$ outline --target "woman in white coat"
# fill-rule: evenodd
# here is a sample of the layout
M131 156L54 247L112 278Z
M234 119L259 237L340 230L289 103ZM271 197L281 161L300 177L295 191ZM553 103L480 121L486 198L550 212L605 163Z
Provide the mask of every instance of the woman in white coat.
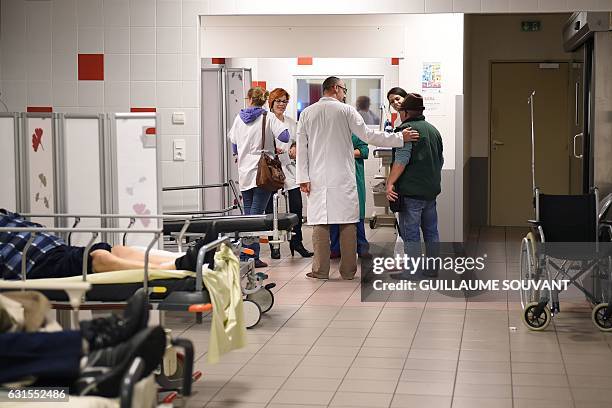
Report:
M232 144L234 153L237 157L240 190L242 195L245 215L256 215L263 214L272 193L260 187L257 187L256 180L258 164L262 149L270 154L274 152L274 138L286 143L289 139L288 126L266 111L263 107L270 94L260 87L250 88L247 94L248 107L241 110L229 132L228 137ZM259 242L243 245L254 250L255 268L265 267L269 265L259 259L260 248ZM264 118L266 120L265 133L265 139L261 137ZM241 255L244 261L247 255Z
M296 150L295 134L297 127L297 122L284 114L290 97L287 91L281 88L276 88L270 92L268 102L270 110L277 118L288 126L291 139L288 144L282 147L282 152L279 152L279 158L283 165L283 170L286 177L284 189L285 193L288 194L289 207L288 212L298 215L298 223L293 229L293 235L290 241L290 250L292 257L296 251L303 257L312 257L313 253L307 250L303 245L302 230L303 207L302 198L299 186L296 182L295 150ZM273 248L271 243L271 257L274 259L280 259L280 249ZM271 199L265 212L268 214L273 212L273 206Z

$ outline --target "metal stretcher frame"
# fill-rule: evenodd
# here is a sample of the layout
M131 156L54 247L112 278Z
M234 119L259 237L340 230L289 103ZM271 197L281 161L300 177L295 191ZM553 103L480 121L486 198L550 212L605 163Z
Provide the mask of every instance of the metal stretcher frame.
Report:
M183 338L171 338L171 344L184 350L184 360L183 376L169 378L163 371L163 362L162 366L162 372L157 379L158 384L162 387L162 391L173 391L164 399L164 403L170 403L178 396L178 392L172 390L180 390L183 398L191 397L192 381L201 378L201 372L194 373L193 369L194 359L194 350L192 342ZM84 299L84 294L93 286L88 282L53 283L47 282L37 282L37 280L23 281L8 281L0 279L0 289L9 290L63 290L69 295L71 305L76 313ZM119 396L120 408L131 408L135 386L141 379L145 364L143 358L135 357L122 380Z

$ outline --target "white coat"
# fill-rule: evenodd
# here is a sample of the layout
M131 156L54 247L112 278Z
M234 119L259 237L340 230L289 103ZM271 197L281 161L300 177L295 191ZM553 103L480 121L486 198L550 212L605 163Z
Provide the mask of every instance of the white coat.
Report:
M262 146L262 125L263 115L258 116L254 121L247 124L237 115L234 121L233 125L228 134L230 142L237 145L238 157L238 167L239 187L242 192L257 187L256 180L258 163L261 156ZM273 145L273 137L278 137L284 131L288 129L287 125L277 119L275 115L267 112L266 126L265 151L271 154L274 150Z
M277 142L277 147L281 148L284 152L278 156L283 166L283 171L286 177L285 181L284 190L288 191L296 188L300 186L296 183L296 166L295 161L289 157L289 150L292 144L296 139L297 122L293 119L285 115L283 123L287 127L290 135L290 141L287 143Z
M355 108L330 97L322 97L319 101L305 109L301 114L297 130L297 183L311 182L308 199L307 220L309 225L358 223L359 219L359 202L356 184L354 154L351 135L355 134L358 138L372 145L384 147L403 147L403 138L401 133L388 133L368 128Z

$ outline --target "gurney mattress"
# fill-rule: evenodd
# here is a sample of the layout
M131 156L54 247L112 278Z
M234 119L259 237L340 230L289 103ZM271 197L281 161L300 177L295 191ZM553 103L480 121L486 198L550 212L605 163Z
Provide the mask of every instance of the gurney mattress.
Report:
M268 215L247 215L235 216L190 218L190 224L186 232L199 233L206 233L214 226L216 233L247 232L268 231L273 229L274 218L271 214ZM297 215L289 213L278 215L278 229L289 231L298 223ZM176 233L181 231L184 225L184 220L168 220L164 222L164 234Z

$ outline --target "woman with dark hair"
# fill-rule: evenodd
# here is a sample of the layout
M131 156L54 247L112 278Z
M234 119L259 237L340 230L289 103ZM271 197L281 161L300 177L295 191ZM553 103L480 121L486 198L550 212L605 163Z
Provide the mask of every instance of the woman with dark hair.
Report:
M387 94L387 99L389 103L389 111L392 107L398 114L396 119L393 124L389 118L385 124L385 129L388 127L394 128L400 125L401 121L399 117L399 112L401 111L401 107L402 103L409 94L402 88L398 87L394 87L389 90Z
M277 119L275 115L268 115L263 106L268 100L269 93L260 87L250 88L247 94L248 107L241 110L235 119L233 125L228 134L229 140L231 141L234 153L237 157L240 190L242 195L245 215L256 215L263 214L271 197L272 193L257 185L256 180L258 165L262 149L270 154L274 152L273 136L283 143L289 142L289 126ZM260 248L259 241L243 245L254 250L255 264L256 268L269 266L259 259ZM263 119L265 119L265 139L262 138ZM247 255L240 255L246 261Z
M301 192L297 183L295 175L296 173L295 158L296 143L294 137L297 126L297 122L284 114L290 97L287 91L281 88L276 88L270 92L268 102L270 110L276 117L280 121L287 127L292 138L279 155L286 178L285 182L284 191L288 194L289 204L289 212L296 214L298 218L298 223L293 229L293 235L290 241L290 251L293 257L295 250L303 257L310 258L313 254L304 247L302 240L302 212L303 208ZM280 259L280 249L274 249L270 243L271 251L271 257L274 259ZM265 213L273 213L272 201L270 199Z

